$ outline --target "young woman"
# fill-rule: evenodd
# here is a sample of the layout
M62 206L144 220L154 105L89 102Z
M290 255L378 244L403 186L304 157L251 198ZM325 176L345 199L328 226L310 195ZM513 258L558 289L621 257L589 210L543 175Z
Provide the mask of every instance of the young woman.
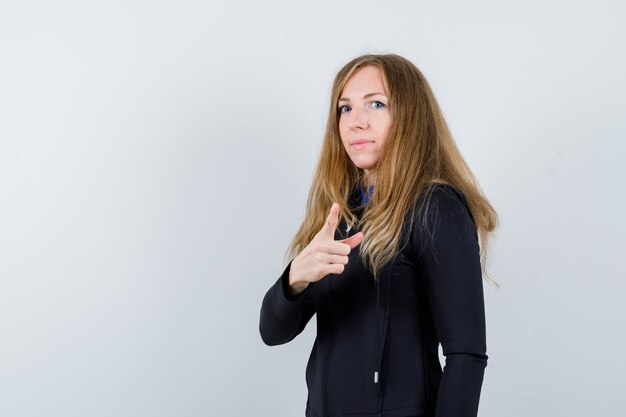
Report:
M423 74L409 61L397 55L365 55L352 60L341 69L334 80L329 116L321 154L308 199L305 218L290 247L291 261L263 298L260 316L260 335L267 345L284 344L299 335L313 315L317 313L317 335L306 369L307 396L306 417L374 416L387 417L429 416L444 417L476 417L487 358L481 261L486 264L486 247L491 234L497 227L498 217L457 148L435 98ZM437 355L440 342L446 359L443 372Z

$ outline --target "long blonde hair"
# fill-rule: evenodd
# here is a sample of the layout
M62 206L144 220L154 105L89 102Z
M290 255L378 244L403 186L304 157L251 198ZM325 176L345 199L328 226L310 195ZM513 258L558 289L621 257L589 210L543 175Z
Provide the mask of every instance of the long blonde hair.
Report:
M401 233L406 215L414 206L418 198L423 195L426 199L421 209L428 208L430 184L445 183L452 185L464 194L478 230L481 262L485 276L497 285L486 273L487 251L491 233L498 227L498 216L482 191L475 177L459 151L429 84L418 68L405 58L394 54L382 55L363 55L347 63L337 74L333 83L327 124L319 160L308 197L304 220L288 248L287 255L292 258L298 255L310 242L323 225L333 202L338 202L341 208L339 217L351 224L359 226L364 233L360 248L362 258L376 279L378 271L400 251ZM364 184L364 171L354 165L343 147L338 127L339 117L337 103L346 82L357 69L370 65L378 67L381 71L392 117L392 127L376 167L372 171L375 176L374 192L359 221L348 206L348 198L358 183ZM426 226L426 215L422 223Z

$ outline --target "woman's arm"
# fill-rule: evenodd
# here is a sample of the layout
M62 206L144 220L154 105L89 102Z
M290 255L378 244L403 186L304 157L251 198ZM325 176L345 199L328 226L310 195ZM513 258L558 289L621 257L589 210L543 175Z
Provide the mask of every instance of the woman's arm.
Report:
M485 367L487 363L484 301L478 239L473 220L460 192L449 186L438 186L433 192L428 218L430 237L421 236L421 244L417 264L425 284L434 322L446 361L439 389L436 410L436 417L476 416Z
M287 343L300 333L315 312L314 304L310 292L311 287L318 281L331 274L340 274L349 260L348 255L353 248L360 244L363 238L363 233L359 232L345 239L336 241L335 237L339 216L340 207L338 203L333 203L326 221L321 229L301 252L292 260L276 283L269 289L264 298L261 310L260 321L260 331L263 341L269 345L275 345Z
M291 265L291 261L273 286L266 293L261 306L259 330L264 343L270 346L283 344L288 342L300 334L315 312L315 308L309 292L313 284L309 284L300 294L293 296L289 289L289 274Z

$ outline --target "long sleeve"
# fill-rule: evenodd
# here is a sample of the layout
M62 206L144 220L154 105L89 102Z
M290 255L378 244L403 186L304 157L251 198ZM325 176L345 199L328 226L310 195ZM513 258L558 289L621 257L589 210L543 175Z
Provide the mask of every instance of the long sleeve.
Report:
M421 237L421 244L417 264L424 281L436 331L438 335L446 361L439 389L436 407L436 417L476 417L484 372L487 362L484 302L478 238L472 217L460 193L453 187L438 187L433 192L429 213L427 217L430 233L428 243Z
M259 330L264 343L270 346L283 344L288 342L300 334L315 312L315 307L309 293L311 288L314 284L310 284L303 292L296 297L292 297L287 291L287 287L289 283L290 262L276 282L270 288L265 295L261 306Z

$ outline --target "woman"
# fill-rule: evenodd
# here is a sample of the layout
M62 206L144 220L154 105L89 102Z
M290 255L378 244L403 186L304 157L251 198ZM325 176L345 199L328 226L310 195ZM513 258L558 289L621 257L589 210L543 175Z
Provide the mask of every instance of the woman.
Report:
M397 55L365 55L352 60L341 69L334 80L329 116L321 154L308 199L305 218L290 247L291 261L263 299L260 316L260 334L267 346L287 343L302 331L312 316L317 313L317 335L306 370L307 396L306 417L372 416L397 417L417 416L460 417L476 416L487 359L481 260L486 263L486 246L490 234L497 226L498 218L457 148L432 91L420 71L409 61ZM438 357L439 342L447 359L443 372Z

